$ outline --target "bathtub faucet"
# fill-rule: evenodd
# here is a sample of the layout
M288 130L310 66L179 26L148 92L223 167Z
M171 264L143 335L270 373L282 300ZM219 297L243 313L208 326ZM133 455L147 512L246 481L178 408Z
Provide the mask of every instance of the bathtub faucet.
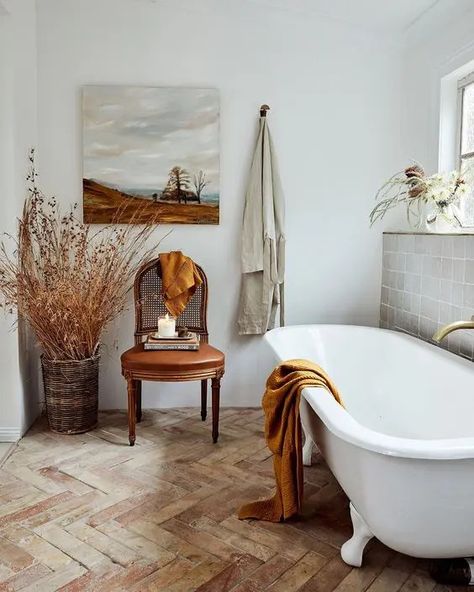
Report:
M474 329L474 316L472 316L470 321L460 321L454 322L440 328L433 336L432 340L438 343L443 339L450 333L457 330L466 329Z

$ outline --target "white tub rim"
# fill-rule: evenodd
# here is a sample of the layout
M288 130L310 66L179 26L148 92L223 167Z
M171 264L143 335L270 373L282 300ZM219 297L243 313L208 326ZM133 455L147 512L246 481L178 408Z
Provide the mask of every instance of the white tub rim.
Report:
M330 393L323 388L307 387L301 392L304 398L322 420L329 431L346 442L367 450L388 456L419 459L439 460L460 459L474 459L474 437L431 439L414 439L388 435L362 425L349 414L343 407L339 405ZM280 360L280 356L271 341L273 334L299 328L313 329L326 327L353 328L361 328L365 330L394 334L403 338L420 342L426 347L435 349L438 355L446 355L453 361L471 366L471 362L435 346L411 336L385 329L352 325L307 324L296 325L274 329L265 335L266 341Z

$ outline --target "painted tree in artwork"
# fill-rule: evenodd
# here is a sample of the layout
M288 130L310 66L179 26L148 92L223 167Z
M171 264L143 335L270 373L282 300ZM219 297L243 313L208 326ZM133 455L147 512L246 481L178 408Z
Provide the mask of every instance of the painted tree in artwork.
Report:
M188 172L183 168L179 166L174 166L171 170L169 174L169 178L167 187L167 191L176 196L176 198L179 204L183 198L185 205L187 202L187 200L190 183L190 177Z
M201 194L203 190L209 183L204 172L205 171L200 170L199 173L194 175L193 181L197 198L198 203L201 203Z

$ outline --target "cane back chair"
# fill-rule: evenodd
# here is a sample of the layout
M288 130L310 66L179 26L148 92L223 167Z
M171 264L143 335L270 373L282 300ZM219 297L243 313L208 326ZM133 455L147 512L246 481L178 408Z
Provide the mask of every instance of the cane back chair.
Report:
M122 373L127 381L128 398L129 443L132 447L136 441L135 424L142 420L142 380L166 382L201 381L201 417L204 422L207 416L207 400L208 380L211 379L212 395L212 441L217 443L218 435L220 392L220 383L225 367L224 354L208 344L207 311L208 285L206 275L200 266L195 265L202 280L201 284L196 290L182 314L177 319L177 326L186 327L200 336L200 346L198 351L156 351L144 350L143 341L146 335L157 330L159 316L166 314L167 310L164 304L161 266L159 257L146 264L137 272L134 283L135 317L135 346L123 353L121 357Z

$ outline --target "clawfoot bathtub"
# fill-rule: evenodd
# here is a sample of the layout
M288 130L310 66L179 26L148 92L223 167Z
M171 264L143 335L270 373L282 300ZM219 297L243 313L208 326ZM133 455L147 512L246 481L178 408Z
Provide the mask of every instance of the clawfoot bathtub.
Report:
M330 325L309 325L275 329L265 336L278 361L303 357L315 361L327 371L338 387L346 406L342 408L326 390L314 388L303 389L301 404L301 417L305 435L304 462L310 464L313 441L317 445L334 475L349 498L354 534L341 548L341 557L350 565L361 566L364 546L374 536L393 549L415 557L436 558L474 556L474 374L471 362L409 336L386 330L354 326Z

